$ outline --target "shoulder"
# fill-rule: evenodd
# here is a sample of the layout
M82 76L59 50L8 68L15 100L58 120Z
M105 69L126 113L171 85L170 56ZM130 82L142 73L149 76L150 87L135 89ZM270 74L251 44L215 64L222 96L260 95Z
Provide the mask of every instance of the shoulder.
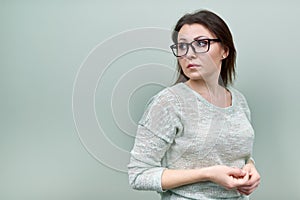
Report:
M173 137L176 133L176 130L181 130L182 128L180 114L180 107L177 98L176 94L172 91L173 85L172 87L168 87L162 90L155 95L150 99L142 116L138 124L143 127L160 137L169 142L171 142Z
M244 95L238 90L234 88L230 87L231 88L228 88L232 94L234 98L232 99L234 99L234 103L235 105L243 110L250 122L251 118L251 113L249 108L248 103Z
M160 119L164 118L164 120L173 118L177 118L180 110L180 104L178 96L176 92L178 87L177 84L172 86L165 88L150 98L145 107L144 113L140 121L141 124L145 124L156 119Z
M234 97L237 102L240 103L247 103L247 101L243 93L237 89L232 87L230 87L228 88Z
M159 105L166 106L170 106L175 107L179 106L179 97L182 89L181 88L181 84L175 84L175 85L167 87L162 90L156 94L148 101L147 105L150 106Z

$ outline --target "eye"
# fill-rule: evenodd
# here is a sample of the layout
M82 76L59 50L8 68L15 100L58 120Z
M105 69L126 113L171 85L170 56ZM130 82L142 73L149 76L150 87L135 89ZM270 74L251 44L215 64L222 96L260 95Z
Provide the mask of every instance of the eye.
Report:
M188 48L186 43L178 43L177 46L178 50L186 50Z
M196 40L196 45L199 47L206 47L208 44L208 40Z

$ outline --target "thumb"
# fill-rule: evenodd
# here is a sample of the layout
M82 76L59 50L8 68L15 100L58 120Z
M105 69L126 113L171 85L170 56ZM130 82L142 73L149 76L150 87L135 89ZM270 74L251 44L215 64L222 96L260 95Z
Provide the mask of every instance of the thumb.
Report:
M244 177L246 174L247 173L243 170L239 168L233 167L230 171L229 173L231 174L228 174L236 178Z

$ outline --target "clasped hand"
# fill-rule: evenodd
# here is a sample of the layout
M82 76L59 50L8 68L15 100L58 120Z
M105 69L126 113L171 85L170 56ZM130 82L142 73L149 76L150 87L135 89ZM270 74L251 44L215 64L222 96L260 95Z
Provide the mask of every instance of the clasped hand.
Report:
M260 176L255 167L253 163L247 163L242 169L233 167L221 166L213 166L213 173L211 177L211 180L216 183L230 190L235 189L242 194L249 195L257 188L260 182Z

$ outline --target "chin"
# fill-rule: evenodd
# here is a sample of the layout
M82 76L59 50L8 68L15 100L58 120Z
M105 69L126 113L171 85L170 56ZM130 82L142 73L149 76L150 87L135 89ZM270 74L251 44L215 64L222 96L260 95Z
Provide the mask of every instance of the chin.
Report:
M202 80L203 78L204 77L200 74L189 74L186 76L190 79L188 80Z
M194 77L190 76L188 77L189 79L187 80L196 81L203 80L203 77L199 76L201 77Z

